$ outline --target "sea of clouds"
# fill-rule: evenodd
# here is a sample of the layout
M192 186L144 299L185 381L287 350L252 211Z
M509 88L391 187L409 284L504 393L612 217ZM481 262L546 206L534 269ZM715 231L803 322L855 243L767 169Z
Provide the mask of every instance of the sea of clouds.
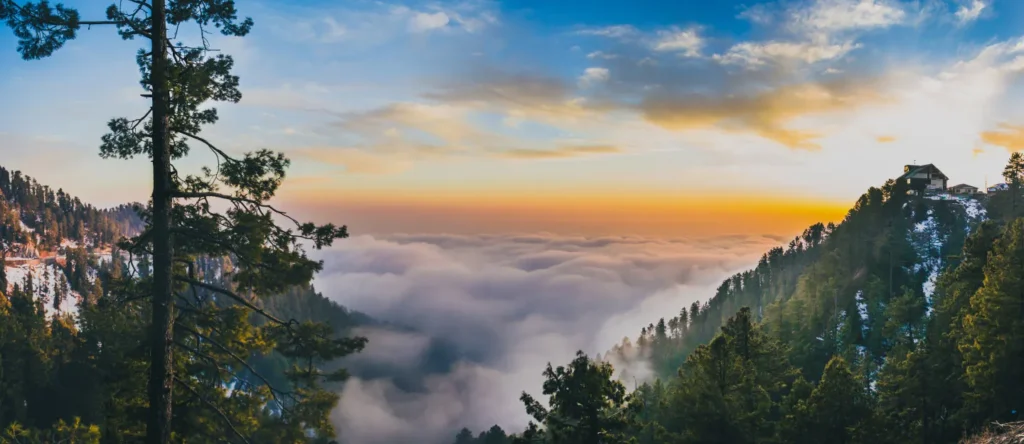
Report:
M753 265L762 252L782 242L779 237L751 235L685 239L656 239L640 237L578 237L540 234L479 236L427 235L357 236L318 254L326 265L314 283L324 295L345 306L410 329L363 327L357 332L369 338L368 348L348 362L356 374L387 375L350 379L332 416L344 442L351 444L449 444L461 426L478 432L496 424L510 432L522 430L529 420L518 398L523 390L540 397L544 366L567 364L578 349L592 356L606 351L627 336L635 339L641 328L661 317L670 317L695 300L706 300L724 277ZM367 372L367 368L388 369L383 372Z

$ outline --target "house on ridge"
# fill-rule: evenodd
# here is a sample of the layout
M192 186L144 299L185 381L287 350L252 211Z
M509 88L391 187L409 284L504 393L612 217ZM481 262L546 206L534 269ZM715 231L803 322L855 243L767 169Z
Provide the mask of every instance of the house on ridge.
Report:
M971 195L979 193L979 188L966 184L961 184L950 187L950 193L958 195Z
M990 193L995 193L1008 190L1009 188L1008 184L1004 183L1000 183L994 185L987 188L987 192Z
M919 194L928 191L944 191L947 189L948 177L932 164L925 165L905 165L903 174L896 180L905 180L911 190Z

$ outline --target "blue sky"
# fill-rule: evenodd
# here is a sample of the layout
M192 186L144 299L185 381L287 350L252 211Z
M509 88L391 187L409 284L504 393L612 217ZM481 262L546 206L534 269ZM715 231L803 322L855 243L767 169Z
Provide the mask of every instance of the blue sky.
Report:
M1024 3L1013 0L801 0L770 2L739 1L466 1L446 2L241 2L238 9L257 23L249 37L214 39L214 46L235 57L244 97L240 104L219 104L222 121L205 134L227 149L240 152L264 147L286 152L295 163L283 197L326 216L335 208L386 201L419 206L446 199L508 201L601 196L637 201L655 196L764 195L849 202L865 189L895 175L903 163L934 161L958 182L994 182L1009 150L1022 148L1024 112L1019 106ZM144 111L133 55L140 41L121 41L111 29L88 29L50 59L28 62L18 59L10 31L0 33L0 129L5 166L21 169L47 183L68 188L103 206L146 197L146 168L142 163L98 159L96 147L108 119ZM106 2L72 1L85 18L101 15ZM194 40L197 31L183 28L180 37ZM188 166L210 161L199 153Z

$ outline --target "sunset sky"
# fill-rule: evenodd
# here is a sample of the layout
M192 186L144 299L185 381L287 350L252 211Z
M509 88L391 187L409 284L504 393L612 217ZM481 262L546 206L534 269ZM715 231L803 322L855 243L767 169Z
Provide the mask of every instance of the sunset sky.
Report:
M399 2L395 1L239 2L240 11L257 23L250 37L214 39L214 46L235 57L244 97L239 104L219 104L222 121L205 132L209 139L236 153L265 147L287 153L294 163L279 199L303 217L349 224L354 232L559 232L652 234L792 234L813 221L839 219L861 192L899 174L904 163L936 163L955 183L995 183L1010 150L1024 149L1024 101L1018 75L1024 70L1024 3L1016 0L971 0L665 1L523 0L513 1ZM146 161L101 160L97 148L107 120L143 111L134 54L141 41L122 41L112 29L93 28L47 60L22 62L10 32L0 33L0 165L21 170L52 186L62 187L100 206L144 199L149 191ZM108 1L67 1L86 19L101 18ZM198 153L191 166L212 160Z

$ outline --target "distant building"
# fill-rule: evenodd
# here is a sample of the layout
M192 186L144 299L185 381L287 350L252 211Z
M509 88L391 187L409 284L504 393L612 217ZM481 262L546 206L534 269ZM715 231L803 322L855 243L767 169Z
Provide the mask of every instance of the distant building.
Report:
M906 165L904 168L904 174L896 180L905 180L911 190L919 194L926 191L943 191L947 189L948 177L932 164L925 165Z
M987 188L987 192L990 193L995 193L1008 190L1009 188L1008 184L1004 183L1000 183L994 185Z
M961 195L971 195L979 193L979 188L970 185L964 184L960 184L954 186L950 188L951 193Z

